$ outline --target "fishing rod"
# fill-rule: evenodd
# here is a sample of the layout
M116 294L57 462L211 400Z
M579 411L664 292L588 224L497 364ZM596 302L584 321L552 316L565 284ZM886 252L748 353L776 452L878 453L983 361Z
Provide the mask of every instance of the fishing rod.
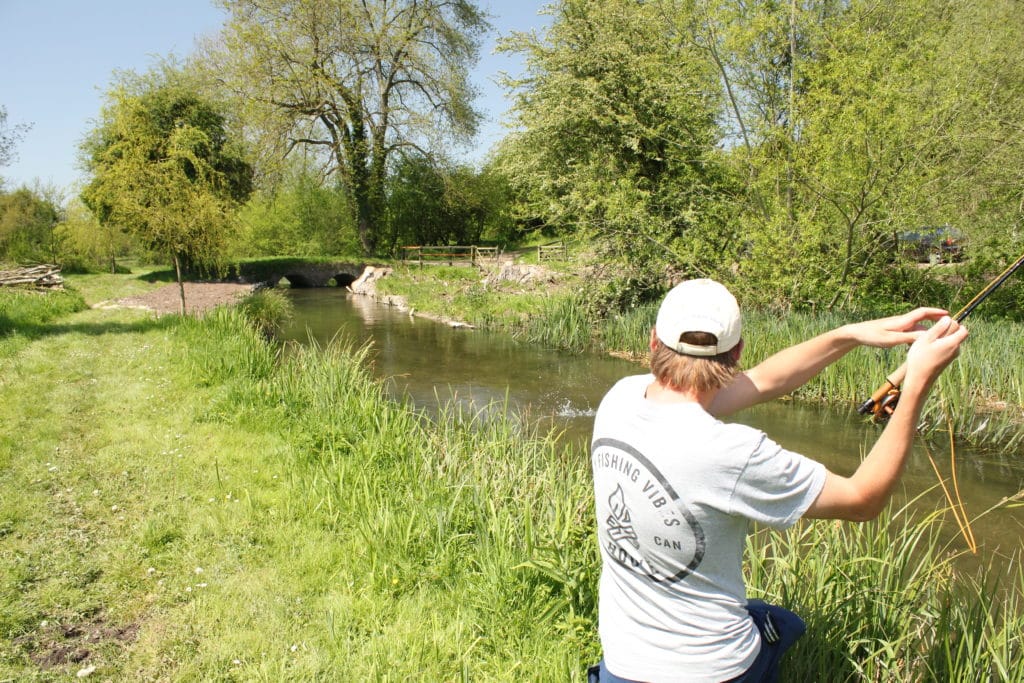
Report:
M857 408L857 412L863 415L872 414L874 421L883 421L891 415L899 399L900 392L899 388L906 375L907 365L905 361L897 370L890 374L868 399ZM964 319L983 301L997 289L1018 269L1024 264L1024 253L1019 258L994 279L953 316L953 320L959 323Z

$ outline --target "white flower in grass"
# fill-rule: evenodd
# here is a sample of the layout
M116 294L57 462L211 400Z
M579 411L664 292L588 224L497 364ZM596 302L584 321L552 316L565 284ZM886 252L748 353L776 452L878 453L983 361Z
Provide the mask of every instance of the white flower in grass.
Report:
M197 566L194 570L194 573L198 575L203 573L204 571L202 567Z
M89 676L94 673L96 669L95 665L90 665L86 667L79 670L76 674L76 678L85 678Z

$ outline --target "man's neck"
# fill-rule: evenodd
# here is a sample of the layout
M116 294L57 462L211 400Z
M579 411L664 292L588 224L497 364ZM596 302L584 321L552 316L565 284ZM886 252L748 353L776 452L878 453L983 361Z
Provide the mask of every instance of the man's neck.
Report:
M677 403L698 403L707 411L717 391L709 392L700 392L692 389L682 390L674 388L655 379L646 389L645 398L653 402L662 404Z

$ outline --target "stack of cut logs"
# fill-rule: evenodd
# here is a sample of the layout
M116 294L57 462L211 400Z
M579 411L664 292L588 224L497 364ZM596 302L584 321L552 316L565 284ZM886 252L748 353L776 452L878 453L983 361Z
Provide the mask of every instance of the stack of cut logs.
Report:
M0 286L25 286L41 288L62 288L64 281L60 274L60 268L55 265L36 265L38 266L23 267L12 270L0 271Z

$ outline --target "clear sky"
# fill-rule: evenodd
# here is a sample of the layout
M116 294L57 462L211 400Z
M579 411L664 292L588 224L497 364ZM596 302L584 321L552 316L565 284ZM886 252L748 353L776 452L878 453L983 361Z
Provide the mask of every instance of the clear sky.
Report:
M115 70L128 69L144 73L158 58L173 54L182 57L192 52L195 38L216 33L225 15L208 0L0 0L0 104L7 109L7 126L33 124L16 148L17 160L0 170L8 189L37 181L68 190L82 176L77 167L77 144L93 126L99 114L103 93L110 84ZM493 52L496 36L543 26L548 18L537 13L545 3L534 0L480 0L480 5L491 14L494 30L484 43L474 79L481 93L478 105L487 117L474 148L466 158L478 160L502 135L500 120L507 108L502 91L494 82L500 71L519 72L519 62Z

